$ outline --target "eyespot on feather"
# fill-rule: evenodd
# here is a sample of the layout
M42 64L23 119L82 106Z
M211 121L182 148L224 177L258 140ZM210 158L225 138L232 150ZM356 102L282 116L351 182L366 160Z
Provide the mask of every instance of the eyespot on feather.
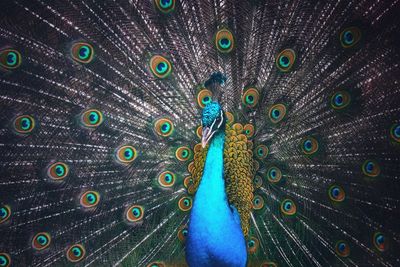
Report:
M118 161L118 162L127 164L133 162L137 157L137 152L135 148L133 146L129 145L124 145L117 149L116 153L116 157Z
M34 118L32 116L28 115L20 115L14 119L14 124L13 122L14 129L17 133L22 134L26 134L30 133L34 130L35 126L36 123Z
M2 224L8 221L10 217L12 212L11 213L11 209L10 206L6 205L0 205L0 224Z
M72 45L71 50L71 56L75 61L80 63L87 64L91 62L93 60L94 56L94 49L92 45L88 43L84 42L77 42Z
M178 206L180 210L185 212L190 210L192 207L192 198L188 196L184 196L180 198L178 202Z
M182 146L178 148L177 148L175 152L175 156L178 160L183 162L189 160L191 158L192 154L192 152L190 148L186 146Z
M0 266L3 267L9 267L11 264L11 258L9 254L7 253L2 252L1 254L0 252Z
M252 236L247 242L247 249L250 254L255 254L257 251L259 247L259 240L255 237Z
M168 188L172 187L175 183L176 178L175 174L169 171L165 171L160 174L159 174L158 178L158 182L161 187Z
M158 119L154 124L154 130L159 136L166 137L170 136L173 132L174 131L174 127L173 123L170 119L166 118L160 118L162 119Z
M381 169L378 163L374 160L366 160L362 165L361 169L362 169L363 174L367 176L368 177L374 178L379 176L381 172Z
M356 45L361 39L361 32L359 28L357 27L349 27L347 28L346 28L341 31L339 39L340 39L340 42L343 48L350 48Z
M380 232L375 232L373 236L373 244L376 249L380 252L383 252L387 250L388 248L388 241L384 234Z
M282 178L282 173L280 169L274 166L275 167L270 167L267 171L267 177L268 181L274 184L276 184L280 182Z
M152 56L149 63L150 65L150 69L152 73L156 78L163 79L168 77L172 72L172 65L170 61L166 58L163 56L159 55L155 55L153 56Z
M275 62L278 69L282 72L289 72L292 68L295 62L296 58L296 54L294 50L290 49L283 49L277 56Z
M269 118L272 123L276 124L280 122L285 118L286 114L286 106L282 104L276 104L272 106L271 106L268 113Z
M197 103L200 108L203 108L208 104L212 102L212 96L213 96L211 91L207 89L203 89L199 91L197 95Z
M59 161L52 164L48 167L47 176L53 180L58 181L60 181L67 177L69 173L69 167L66 163L62 162Z
M128 221L129 222L134 223L138 222L142 220L144 216L144 209L142 206L138 205L132 205L126 209L125 212L125 217Z
M68 261L73 262L73 263L81 261L85 256L86 254L85 248L80 244L76 244L71 246L67 249L66 257L67 256Z
M345 192L341 186L337 185L334 184L329 187L328 192L329 199L334 202L343 202L345 199Z
M218 31L217 32L215 36L215 45L218 51L222 53L228 53L232 51L234 47L235 44L234 37L231 31L225 28Z
M163 262L159 261L154 261L156 262L153 262L147 265L146 267L166 267L166 266Z
M188 235L188 228L185 226L181 226L178 231L178 239L179 239L181 243L185 243L187 235Z
M333 109L337 111L343 110L347 108L350 105L351 101L351 96L348 91L342 90L340 91L338 91L333 94L330 99L330 104L332 108Z
M155 5L158 10L162 13L167 14L172 12L175 10L176 0L154 0Z
M45 232L40 232L35 235L32 240L32 248L39 251L42 250L43 250L50 246L51 241L51 237L49 233Z
M261 210L264 206L265 202L263 198L259 195L254 195L252 202L252 206L254 210Z
M264 145L259 145L255 148L254 153L258 159L262 160L266 158L268 154L268 148Z
M90 190L83 193L80 198L80 205L85 208L92 208L97 206L100 200L100 195L99 193L95 191Z
M281 202L281 207L280 207L282 214L286 215L287 216L292 216L296 214L297 210L297 208L294 202L290 199L286 199Z
M253 108L258 104L259 98L259 92L256 88L252 87L246 89L245 90L242 96L242 102L245 107L249 108Z
M96 109L88 109L81 114L80 120L82 125L89 128L95 128L101 125L103 121L103 115L101 111Z
M335 245L335 251L338 256L343 257L348 257L350 254L350 248L347 242L343 240L339 240Z
M309 136L305 137L301 140L301 149L304 155L311 155L315 154L318 150L319 148L319 144L316 138Z
M0 50L0 67L6 70L14 70L21 66L22 61L22 57L19 51L16 50L11 48L7 48L9 49Z
M254 135L254 126L251 124L248 124L244 125L243 129L245 134L247 137L248 138L252 138Z

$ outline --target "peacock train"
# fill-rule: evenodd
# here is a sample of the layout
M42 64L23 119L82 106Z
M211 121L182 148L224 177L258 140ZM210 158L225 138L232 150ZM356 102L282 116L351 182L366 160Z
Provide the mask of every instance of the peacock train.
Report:
M400 267L400 1L346 0L311 1L307 0L209 0L199 1L175 0L2 0L0 8L0 267L19 266L231 267L364 266Z

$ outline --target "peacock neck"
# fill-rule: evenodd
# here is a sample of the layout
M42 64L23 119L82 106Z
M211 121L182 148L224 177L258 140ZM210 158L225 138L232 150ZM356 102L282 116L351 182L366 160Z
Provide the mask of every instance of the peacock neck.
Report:
M224 172L224 162L223 157L225 136L225 132L220 132L213 137L210 143L200 184L196 193L190 217L188 238L186 244L186 252L188 264L192 267L203 266L236 266L244 267L247 260L247 255L244 237L240 224L239 213L229 205L225 189Z
M219 201L213 203L220 203L228 205L226 199L225 186L223 174L224 173L223 164L223 154L225 137L225 133L221 131L221 132L215 134L210 143L204 167L203 174L199 187L198 193L207 195L208 200Z

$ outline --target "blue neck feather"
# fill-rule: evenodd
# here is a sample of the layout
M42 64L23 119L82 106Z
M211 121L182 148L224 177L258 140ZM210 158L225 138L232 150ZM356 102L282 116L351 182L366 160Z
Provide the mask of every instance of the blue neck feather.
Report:
M190 267L203 266L246 266L247 254L244 236L240 224L240 219L238 213L234 207L229 206L225 189L223 162L223 152L225 136L223 132L218 132L212 139L208 150L202 178L194 200L193 206L190 217L188 237L186 243L186 258Z

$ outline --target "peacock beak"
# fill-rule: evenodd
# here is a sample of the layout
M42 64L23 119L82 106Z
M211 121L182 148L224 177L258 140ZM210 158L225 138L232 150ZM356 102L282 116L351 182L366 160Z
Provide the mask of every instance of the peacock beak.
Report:
M201 145L202 143L202 148L206 148L205 147L215 132L215 131L211 130L213 129L209 127L204 127L202 130L202 138Z

